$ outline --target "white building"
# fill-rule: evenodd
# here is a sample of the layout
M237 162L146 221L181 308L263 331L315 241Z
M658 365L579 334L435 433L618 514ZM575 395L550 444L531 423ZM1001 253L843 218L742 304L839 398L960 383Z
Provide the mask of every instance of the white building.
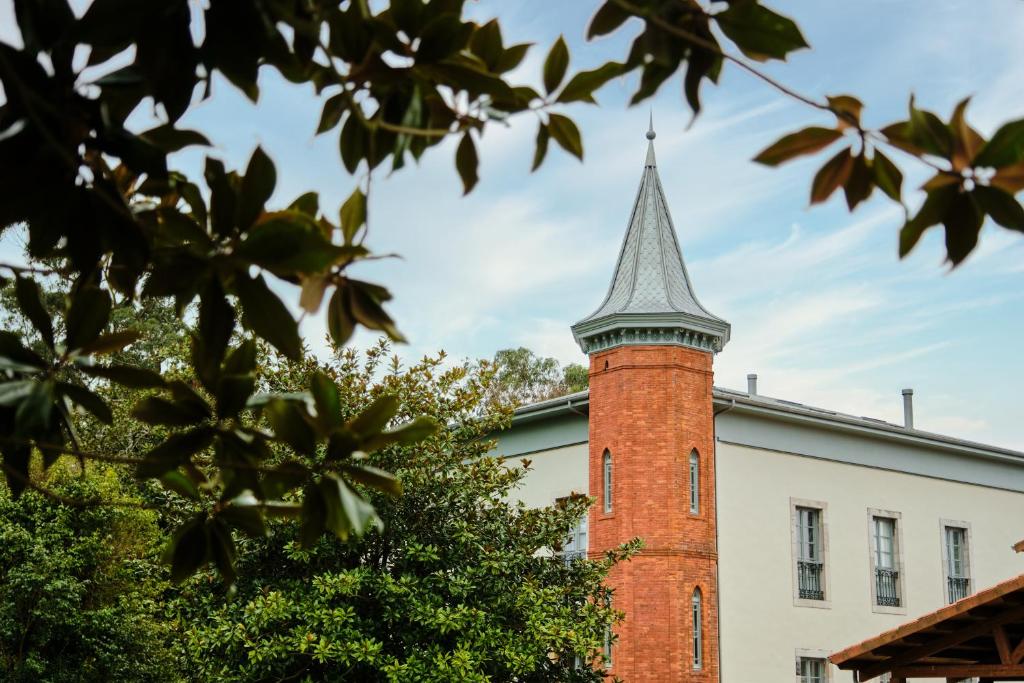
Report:
M498 452L512 459L530 458L534 467L520 496L530 505L546 505L577 491L598 500L574 539L593 555L638 535L646 540L644 551L612 576L617 606L628 614L612 652L611 672L628 681L821 682L851 679L825 661L830 653L1024 571L1024 560L1010 549L1024 533L1024 454L913 429L911 395L904 391L906 425L847 415L760 395L752 375L746 392L712 386L712 356L729 340L730 326L700 306L686 270L657 172L651 131L647 161L610 290L600 309L572 329L591 362L590 391L521 407L510 430L500 436Z

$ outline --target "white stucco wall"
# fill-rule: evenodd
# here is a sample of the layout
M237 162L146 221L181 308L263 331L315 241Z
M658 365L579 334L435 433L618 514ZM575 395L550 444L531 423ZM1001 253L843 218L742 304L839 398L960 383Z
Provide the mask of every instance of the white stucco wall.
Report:
M532 468L519 489L513 493L512 498L525 502L529 507L541 507L549 505L559 498L565 497L573 493L589 494L588 465L588 444L578 444L569 446L538 452L522 457L514 457L506 460L508 466L520 466L523 460L530 460Z
M796 649L833 652L944 605L945 576L943 571L940 520L960 520L971 524L970 567L973 592L1024 572L1024 557L1015 554L1009 546L1024 537L1024 494L722 443L717 448L721 650L723 683L793 682ZM791 498L826 502L829 584L828 609L794 606ZM869 507L901 513L905 614L880 614L872 611L868 518ZM851 681L851 674L831 667L831 681Z

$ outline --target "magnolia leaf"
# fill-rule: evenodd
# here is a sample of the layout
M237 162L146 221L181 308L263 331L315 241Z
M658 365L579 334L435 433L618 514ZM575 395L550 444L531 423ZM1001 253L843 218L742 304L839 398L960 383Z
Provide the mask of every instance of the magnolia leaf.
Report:
M991 179L990 184L1014 195L1024 189L1024 162L1023 162L999 168Z
M597 10L588 27L587 34L588 40L613 32L627 20L631 15L625 10L620 7L615 0L608 0Z
M903 175L897 166L876 148L872 165L875 183L884 193L897 202L902 201L901 194Z
M536 140L536 146L532 165L531 172L536 171L542 164L547 152L549 139L549 128L540 122L538 129Z
M367 209L366 196L359 187L356 187L341 207L340 212L340 222L345 244L352 244L357 233L366 222L367 216Z
M113 416L110 409L99 395L85 387L65 382L58 382L56 386L57 392L67 397L74 403L91 413L99 420L105 424L112 424Z
M192 575L208 562L210 553L205 513L201 513L188 522L176 531L168 547L167 554L170 560L171 568L171 580L175 583L180 583Z
M470 193L478 181L478 167L479 161L475 145L472 139L470 132L466 131L461 140L457 148L455 160L457 169L464 187L464 195Z
M116 352L120 351L142 337L142 334L136 330L124 330L120 331L101 335L92 342L81 347L80 353L90 355L99 355Z
M237 225L243 230L248 228L259 216L263 212L265 204L272 194L276 183L276 172L273 162L258 145L250 158L242 183L235 218Z
M982 168L993 167L998 169L1014 164L1024 162L1024 118L1003 125L995 133L988 142L983 145L972 162L973 166Z
M138 402L132 410L132 415L137 419L150 425L181 426L193 425L207 418L208 414L191 405L154 396L150 396Z
M562 115L550 113L548 127L550 134L561 147L582 161L583 157L583 150L580 132L575 123L567 117Z
M51 317L44 307L39 286L35 281L18 275L15 280L15 292L18 305L21 310L40 334L47 347L52 350L54 346L54 335Z
M160 388L165 386L165 381L158 373L144 368L117 364L107 366L89 365L83 365L79 367L82 372L91 376L107 379L130 388Z
M978 235L984 219L984 214L976 199L974 193L962 192L957 192L947 208L942 218L942 222L945 229L945 240L948 258L954 267L958 265L967 257L977 244Z
M849 147L841 151L826 163L817 173L812 181L811 196L810 200L812 204L823 202L839 187L845 184L850 176L854 165L854 160Z
M361 437L370 437L378 434L397 413L400 406L399 400L395 395L386 394L377 398L373 403L358 414L348 425L351 430Z
M349 299L342 287L338 287L333 294L328 306L328 331L332 341L336 347L340 347L347 343L354 332L355 322L350 309Z
M342 425L341 408L341 399L336 385L332 379L322 372L315 372L311 381L311 390L317 410L317 419L324 429L329 432Z
M285 306L266 284L262 275L252 278L241 276L235 279L235 289L243 308L243 324L271 344L286 357L292 360L299 360L302 352L302 342L298 332L298 326Z
M1010 194L996 187L978 185L974 188L973 193L980 208L1001 226L1014 230L1024 232L1024 207Z
M337 466L349 479L373 489L395 496L401 495L403 490L401 482L392 474L368 465L353 465L341 463Z
M778 140L754 157L754 161L769 166L777 166L782 163L799 156L811 154L824 149L844 135L841 130L818 127L809 127L800 131L789 134Z
M925 230L941 222L949 204L958 193L958 187L947 186L928 192L925 201L915 216L907 221L901 230L899 244L899 255L902 259L912 250Z
M874 175L868 161L862 153L854 157L850 173L844 185L844 192L849 210L852 212L859 204L870 196L874 188Z
M552 46L545 60L543 68L543 78L545 91L550 94L556 90L564 78L569 62L569 52L563 37L559 37Z
M608 62L594 70L580 72L574 75L562 90L557 99L558 103L569 103L577 101L594 102L593 93L604 85L610 80L621 75L626 72L626 65L618 62Z
M776 13L753 0L739 0L730 3L728 9L713 16L723 31L747 57L759 61L771 59L785 60L790 52L809 47L798 26L790 19Z
M106 326L110 316L111 306L111 299L108 292L99 288L86 286L78 289L72 296L71 306L68 311L66 322L66 345L69 350L76 350L95 340Z

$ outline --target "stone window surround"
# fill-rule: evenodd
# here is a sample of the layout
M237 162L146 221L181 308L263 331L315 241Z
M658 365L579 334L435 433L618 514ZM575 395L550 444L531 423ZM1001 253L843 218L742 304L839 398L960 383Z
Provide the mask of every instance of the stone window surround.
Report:
M907 599L902 516L902 512L876 508L867 508L867 530L869 583L871 607L873 613L907 615ZM875 569L874 527L873 520L877 517L895 519L895 562L898 573L898 587L901 604L897 607L877 604Z
M807 658L820 659L824 660L825 682L832 683L832 665L828 659L831 652L827 650L800 648L796 648L794 662L795 666L795 679L796 683L801 683L801 677L799 671L800 659Z
M942 593L942 604L950 604L947 583L949 572L948 559L946 545L946 527L962 528L965 532L965 544L966 576L973 584L973 544L971 523L966 521L947 519L939 519L940 549L942 572L940 586Z
M791 497L790 502L791 560L792 592L794 606L824 609L831 609L830 569L828 513L828 506L827 502ZM798 507L812 508L820 510L821 536L821 550L823 578L822 583L824 588L825 600L820 600L799 598L799 584L797 563L799 556Z

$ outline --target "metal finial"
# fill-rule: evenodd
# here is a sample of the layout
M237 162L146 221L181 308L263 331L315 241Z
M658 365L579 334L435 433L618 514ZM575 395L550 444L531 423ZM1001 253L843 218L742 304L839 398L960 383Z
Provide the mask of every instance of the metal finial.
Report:
M651 110L650 115L649 129L646 134L647 140L655 140L656 134L653 128L653 110Z

